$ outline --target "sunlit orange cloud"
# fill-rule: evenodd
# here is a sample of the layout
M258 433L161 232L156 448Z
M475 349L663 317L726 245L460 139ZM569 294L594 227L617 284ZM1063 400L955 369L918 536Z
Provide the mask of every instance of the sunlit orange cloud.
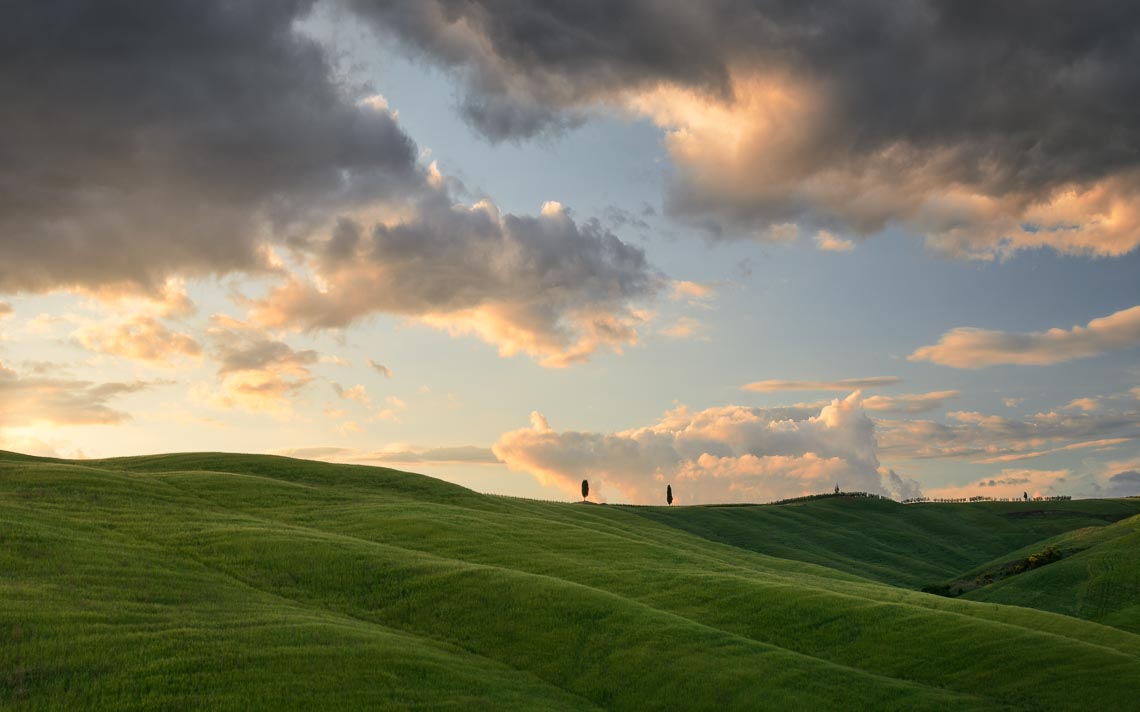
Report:
M659 333L672 338L681 339L691 338L697 334L701 327L701 323L697 320L690 317L681 317L670 326L661 329Z
M211 355L219 363L218 376L220 383L216 389L201 383L191 391L197 400L225 409L238 408L252 412L260 412L282 417L292 414L292 401L299 391L314 379L308 367L318 362L320 354L311 350L296 350L283 342L275 340L265 332L247 323L222 315L216 315L207 334L213 345Z
M1140 246L1140 172L1123 173L1096 180L1066 183L1033 191L1009 192L1002 184L1001 166L978 165L954 145L923 147L900 139L868 153L851 151L850 142L837 139L842 129L825 90L791 74L739 68L731 72L733 92L728 98L668 83L623 95L625 107L648 117L665 131L665 143L678 172L669 200L678 214L711 214L750 227L755 238L769 242L796 239L801 218L839 224L858 234L874 234L894 222L924 236L931 249L966 259L995 259L1023 250L1047 247L1066 254L1119 256ZM849 250L853 245L824 230L815 237L821 250ZM961 176L964 161L976 169L969 183Z
M702 283L686 280L677 280L672 282L672 291L671 298L675 301L679 301L683 300L700 302L709 299L715 295L715 284Z
M850 480L850 462L840 457L821 457L810 451L799 456L770 455L762 456L747 454L737 457L729 456L719 457L704 452L696 460L683 463L674 476L679 497L691 485L699 487L703 496L709 498L711 488L721 493L716 497L724 501L747 501L760 502L826 492L837 483Z
M927 497L956 499L978 496L1021 499L1024 493L1031 497L1067 494L1072 494L1065 491L1070 475L1070 470L1003 469L999 475L981 479L965 485L936 488L927 488L924 493Z
M651 426L612 433L554 431L542 414L532 413L530 427L502 434L491 450L511 469L531 473L542 485L554 487L572 496L584 478L591 481L591 495L601 500L611 496L635 503L652 503L660 500L666 485L672 483L677 500L692 503L765 501L827 491L837 484L849 491L870 491L910 497L918 493L917 485L878 465L873 426L861 408L859 393L825 404L816 415L792 413L787 409L764 409L735 406L715 407L693 412L682 405L669 411Z
M179 357L200 357L202 350L200 345L191 335L172 331L153 317L142 315L111 323L93 323L82 327L73 333L73 337L80 345L90 350L161 366L171 367L175 365L175 359Z
M345 225L347 240L310 264L311 276L292 275L262 299L250 302L252 322L264 327L307 330L343 327L377 313L396 315L458 335L474 335L497 347L504 357L524 353L545 366L559 368L586 360L602 346L618 351L637 342L637 327L652 316L633 302L653 296L662 278L648 265L642 251L591 225L579 226L558 202L547 201L537 217L504 215L486 199L469 206L443 202L441 195L423 205L423 213L411 222L376 230L368 249L360 248L360 225Z
M924 393L910 394L902 394L895 396L886 396L880 395L870 396L864 399L863 406L866 410L879 412L918 413L942 407L946 401L959 397L959 390L948 390Z
M603 345L618 353L626 346L634 346L638 340L637 326L652 317L648 311L632 309L624 314L586 309L567 312L563 318L564 328L552 332L544 328L531 328L528 324L527 306L504 304L488 304L476 308L447 313L429 313L418 317L422 322L455 335L473 334L498 347L500 356L509 357L521 352L536 359L541 365L552 368L562 368L585 361Z
M936 344L918 348L907 358L912 361L927 361L955 368L980 368L1004 364L1044 366L1098 355L1110 351L1140 346L1140 305L1092 320L1085 326L1075 326L1070 329L1053 328L1043 332L1017 333L963 327L953 329L945 333Z
M688 87L666 84L628 95L625 100L630 109L649 117L666 131L666 145L672 158L684 169L686 178L710 198L724 204L762 202L782 199L796 182L822 166L825 156L818 155L812 160L814 137L822 127L826 109L822 95L792 77L780 75L735 74L733 78L733 97L729 101Z
M850 252L856 247L853 241L839 237L827 230L818 230L814 238L818 250L828 252Z
M1064 409L1078 409L1087 412L1098 410L1100 408L1100 404L1097 398L1082 397L1074 399L1064 406Z
M832 380L797 380L771 379L749 383L741 387L742 390L761 392L790 391L848 391L894 385L901 382L901 378L890 376L875 376Z
M0 429L29 428L68 425L115 425L130 419L127 414L114 408L111 404L116 398L148 389L156 384L142 381L98 383L67 377L26 376L0 364Z
M79 294L90 297L103 304L113 307L116 312L162 317L183 317L191 315L196 311L196 306L190 298L184 280L172 277L167 279L156 289L148 290L137 284L127 283L86 287L74 291Z

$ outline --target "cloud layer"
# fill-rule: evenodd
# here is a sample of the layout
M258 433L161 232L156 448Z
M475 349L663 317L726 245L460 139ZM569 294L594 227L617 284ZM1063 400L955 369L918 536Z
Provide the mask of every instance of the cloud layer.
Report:
M99 383L66 377L33 375L22 375L0 364L0 428L45 425L55 426L68 425L104 425L121 423L129 418L127 414L112 407L111 402L118 397L147 389L155 384L140 381Z
M208 333L212 348L210 353L218 365L217 375L221 385L218 391L209 393L208 400L221 407L282 414L290 412L292 397L313 380L310 367L318 361L320 355L315 351L306 349L298 350L251 325L225 317L215 317Z
M893 385L902 381L897 377L884 376L882 377L869 377L832 380L782 380L776 379L752 382L742 387L743 390L759 392L790 391L847 391Z
M469 207L452 203L448 194L426 188L412 218L392 225L378 224L367 233L354 222L342 220L332 238L321 247L316 265L321 284L293 277L256 305L253 318L267 326L298 326L309 329L341 327L373 313L403 314L456 333L472 333L497 346L504 357L523 352L550 366L563 366L588 358L601 344L618 349L637 340L636 326L646 317L632 305L653 296L665 282L649 265L642 250L622 242L595 221L576 223L558 203L547 203L538 216L504 215L486 200Z
M1036 414L1024 419L1015 419L969 411L950 412L945 423L928 420L878 420L877 425L880 452L889 459L961 458L984 464L1024 460L1064 451L1088 449L1105 449L1135 441L1140 435L1140 412L1133 410L1097 412L1048 412Z
M610 434L553 430L541 414L532 414L532 427L504 433L493 447L494 454L512 469L532 473L542 484L556 487L571 495L578 491L581 479L590 479L592 491L598 498L616 490L623 499L637 503L658 503L668 483L679 501L688 504L714 502L758 502L828 491L838 483L846 490L885 493L903 486L909 496L915 488L878 465L873 423L864 415L857 393L843 400L834 400L813 415L802 409L766 409L726 406L691 412L683 406L665 414L659 422L647 427Z
M865 398L862 404L865 410L878 412L910 414L919 413L940 408L948 401L958 397L959 392L955 390L948 390L914 394L904 394L896 396L884 396L878 395Z
M1056 328L1043 332L1016 333L961 327L945 333L936 344L921 347L907 358L912 361L923 360L955 368L978 368L1006 364L1044 366L1098 355L1110 351L1140 346L1140 305L1092 320L1085 326L1075 326L1068 330Z

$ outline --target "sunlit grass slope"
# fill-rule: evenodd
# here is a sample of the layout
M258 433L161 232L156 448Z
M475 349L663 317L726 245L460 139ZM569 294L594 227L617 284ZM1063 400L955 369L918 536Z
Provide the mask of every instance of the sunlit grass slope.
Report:
M630 509L640 515L704 537L770 555L820 564L888 583L915 589L942 581L1055 535L1086 527L1101 527L1140 513L1140 499L1031 502L926 503L902 505L892 501L864 498L828 498L775 506L645 507Z
M198 454L83 462L44 461L0 455L0 704L20 709L305 709L322 708L667 709L1124 709L1133 703L1140 675L1140 635L1044 611L933 596L886 585L840 570L732 547L653 521L636 509L545 503L485 496L429 478L377 468L338 466L272 457ZM828 503L841 528L844 502Z

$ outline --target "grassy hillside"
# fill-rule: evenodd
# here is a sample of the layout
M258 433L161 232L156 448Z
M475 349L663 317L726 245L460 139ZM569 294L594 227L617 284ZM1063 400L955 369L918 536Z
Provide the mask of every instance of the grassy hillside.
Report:
M883 571L820 565L800 556L774 556L710 540L717 527L706 517L783 508L688 508L671 511L548 503L484 496L440 481L387 469L329 465L282 458L202 454L74 462L0 456L0 701L18 709L299 708L429 707L541 709L787 708L792 709L1060 709L1127 708L1140 678L1140 635L1045 611L927 595L865 578L902 567L904 546L862 556ZM935 549L981 556L979 527L993 525L1001 538L1053 534L1054 523L1010 520L999 511L965 507L970 525L952 526L953 514L930 514L944 536L969 540ZM864 531L845 517L888 519L889 503L829 499L800 509L802 531L813 516L820 526ZM1108 503L1065 519L1116 517L1132 505Z
M779 557L815 563L900 586L917 589L947 579L1055 535L1087 527L1099 527L1140 514L1140 499L1045 502L985 502L950 504L928 503L903 505L887 500L837 497L776 506L652 507L630 508L634 513L715 541Z
M1044 567L1013 576L965 594L968 599L1037 608L1079 617L1140 633L1140 516L1108 526L1083 529L1056 537L1042 544L1055 546L1064 555L1061 560ZM1010 554L1002 560L1021 559L1042 549L1040 544ZM981 567L967 576L991 569L1003 562L997 561Z

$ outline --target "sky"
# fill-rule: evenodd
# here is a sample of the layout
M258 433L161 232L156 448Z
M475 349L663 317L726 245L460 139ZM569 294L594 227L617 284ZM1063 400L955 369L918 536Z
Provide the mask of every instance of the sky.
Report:
M594 501L660 503L669 484L678 503L763 502L840 488L897 497L1123 496L1140 494L1140 13L1127 2L1000 4L980 2L609 2L266 0L142 3L111 1L24 4L1 23L3 108L0 121L0 449L77 459L198 450L267 453L419 471L489 493L573 500L587 478Z

